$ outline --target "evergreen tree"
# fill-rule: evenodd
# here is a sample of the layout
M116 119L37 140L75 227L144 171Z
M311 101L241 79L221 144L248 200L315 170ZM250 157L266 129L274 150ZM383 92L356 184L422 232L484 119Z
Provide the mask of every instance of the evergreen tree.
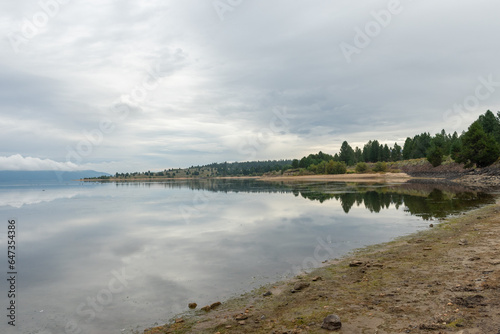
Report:
M465 163L468 168L475 164L479 167L485 167L495 162L498 158L500 154L500 149L499 145L491 134L487 134L483 129L479 121L476 121L469 127L467 132L462 137L462 149L457 160L457 162Z
M363 150L363 161L368 162L370 161L371 151L372 146L372 142L371 140L366 144L364 145Z
M373 140L375 141L372 141L370 153L370 162L377 162L380 160L381 154L381 146L377 140Z
M383 149L381 151L381 158L380 160L385 162L390 161L391 156L391 152L387 144L386 143L383 147Z
M488 134L492 135L497 142L498 143L500 143L500 111L498 114L499 115L497 118L490 110L486 110L488 111L483 115L479 116L478 122L479 120L479 122L486 134Z
M355 155L354 151L351 146L346 142L348 141L344 141L341 147L339 156L339 160L344 162L349 166L354 165L355 161Z
M395 143L393 148L391 151L391 161L400 161L402 158L402 150L401 146L400 146L396 143Z
M358 162L362 162L364 161L363 156L363 154L360 148L358 147L356 147L354 151L355 155L355 160L356 164Z
M436 145L432 145L430 149L428 151L427 159L433 166L434 167L440 166L443 160L443 152L442 148Z
M411 153L413 149L413 140L409 137L407 137L405 141L402 153L404 161L405 160L411 159Z

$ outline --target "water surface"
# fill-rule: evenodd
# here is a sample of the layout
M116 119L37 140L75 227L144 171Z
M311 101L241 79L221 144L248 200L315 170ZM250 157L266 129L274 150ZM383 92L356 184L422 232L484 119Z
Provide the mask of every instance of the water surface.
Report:
M386 241L428 227L430 221L468 210L494 201L493 195L417 185L357 185L341 183L314 182L294 184L272 183L250 180L201 180L158 183L88 183L0 185L0 217L4 222L0 242L2 249L6 249L6 221L13 216L18 220L18 313L15 331L2 320L0 327L1 333L129 333L157 323L161 324L177 313L186 311L188 302L196 302L201 306L225 299L264 284L282 279L319 265L324 260L341 256L356 248ZM0 302L6 306L6 296L2 294ZM7 271L6 258L2 269Z

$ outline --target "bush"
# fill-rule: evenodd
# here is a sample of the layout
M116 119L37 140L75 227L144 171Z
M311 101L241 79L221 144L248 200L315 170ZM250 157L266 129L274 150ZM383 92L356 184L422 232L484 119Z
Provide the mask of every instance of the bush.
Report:
M373 171L378 172L383 172L387 171L387 164L384 162L377 162L374 167L373 170Z
M347 167L345 162L336 162L332 160L330 160L327 167L327 173L330 174L345 174L347 171Z
M356 173L364 173L368 171L368 165L364 162L358 162L356 165L355 169Z

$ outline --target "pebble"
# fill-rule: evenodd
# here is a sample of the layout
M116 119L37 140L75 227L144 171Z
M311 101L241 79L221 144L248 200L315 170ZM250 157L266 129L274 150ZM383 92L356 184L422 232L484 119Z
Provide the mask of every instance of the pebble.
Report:
M213 309L214 309L221 305L221 302L217 301L219 302L216 302L210 305L210 308Z
M200 309L207 312L211 310L209 309L211 309L209 305L207 305L203 307Z
M294 285L294 289L295 291L299 291L304 289L310 286L310 283L304 282L299 282Z
M353 260L355 261L350 262L349 266L352 267L358 267L362 265L363 263L364 262L357 260Z
M323 321L321 328L331 331L333 331L341 329L342 324L339 316L335 314L331 314L327 316Z
M263 296L270 296L273 294L269 291L268 291L264 293Z
M189 303L188 306L190 309L195 309L197 307L197 303Z
M244 320L248 319L248 315L242 313L240 314L239 314L235 316L235 320L240 321L240 320Z

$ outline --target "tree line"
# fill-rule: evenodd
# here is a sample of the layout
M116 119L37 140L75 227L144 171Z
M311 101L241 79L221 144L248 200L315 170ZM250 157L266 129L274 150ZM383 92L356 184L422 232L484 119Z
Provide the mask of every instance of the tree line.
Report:
M489 110L469 126L468 130L459 135L456 131L452 134L447 134L444 129L433 136L427 132L416 135L412 138L407 136L403 147L395 143L390 147L386 144L382 144L377 140L370 140L361 148L357 146L353 149L346 140L342 144L339 152L332 156L321 151L317 154L311 154L300 159L293 159L290 168L303 168L319 174L336 174L341 169L328 168L340 163L346 166L356 166L357 172L367 168L363 163L380 163L375 166L383 166L381 163L412 159L426 158L435 167L441 164L446 156L449 156L458 163L464 163L466 167L483 167L493 164L500 156L500 111L496 116Z

